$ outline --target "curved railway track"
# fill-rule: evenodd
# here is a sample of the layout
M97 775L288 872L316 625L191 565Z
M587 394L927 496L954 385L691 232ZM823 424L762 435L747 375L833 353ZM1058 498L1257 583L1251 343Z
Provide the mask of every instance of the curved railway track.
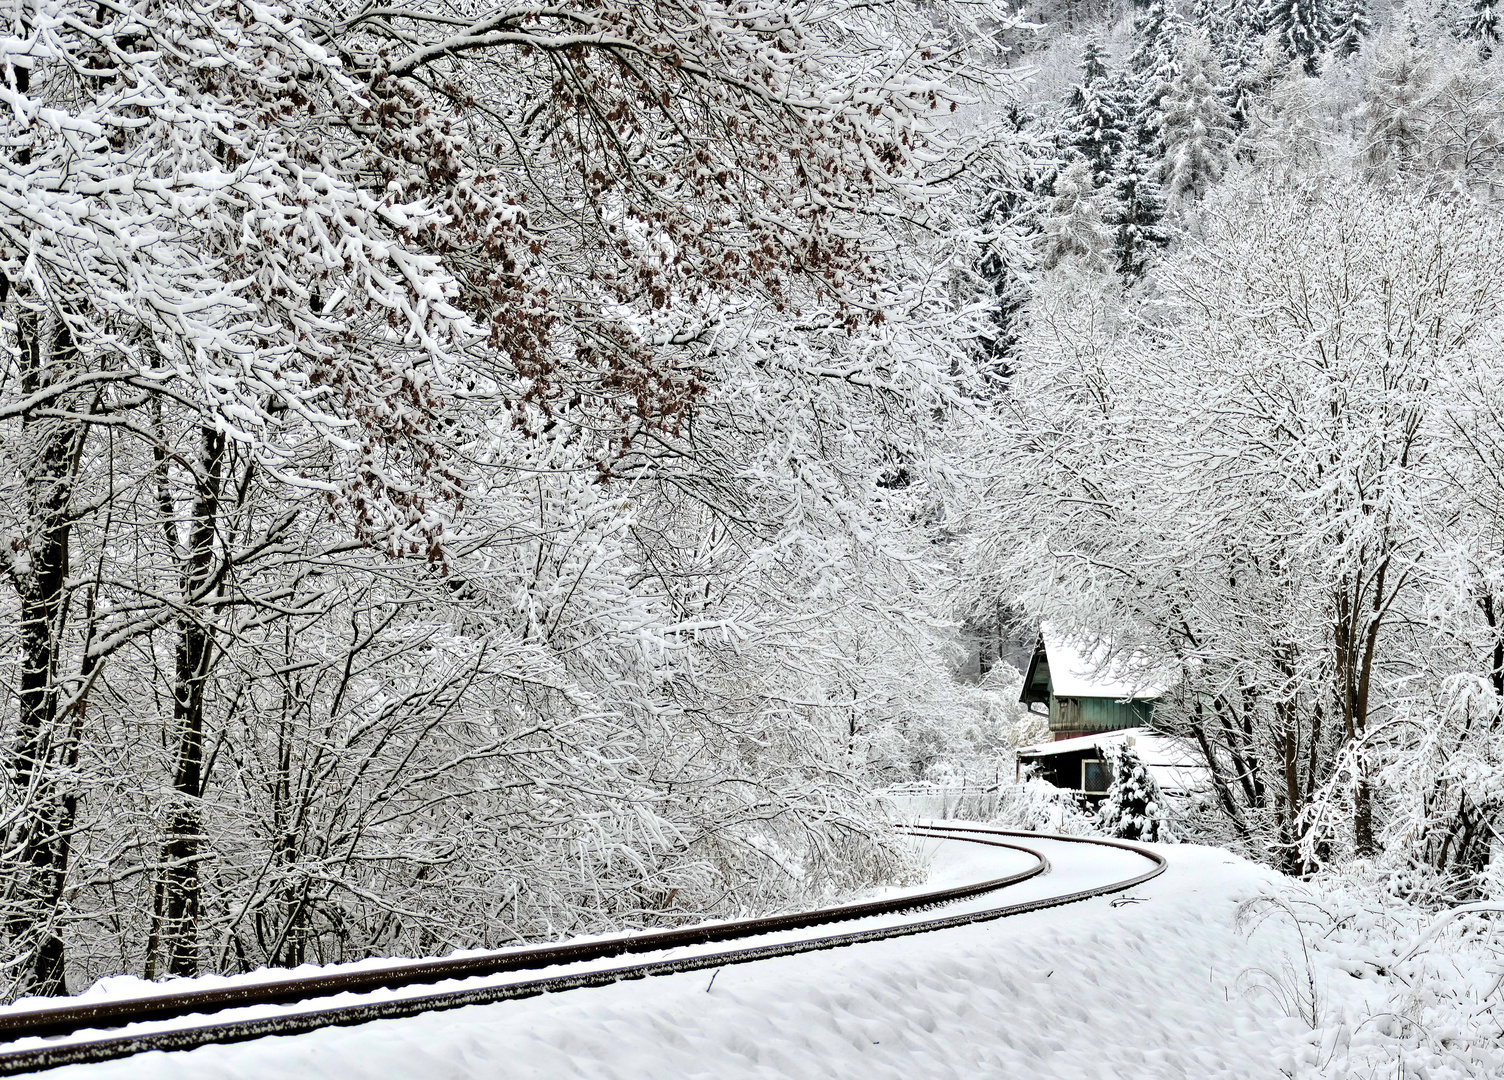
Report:
M908 830L915 836L1011 849L1035 858L1033 867L1003 877L906 896L797 913L645 933L582 943L521 949L501 953L140 998L0 1014L0 1044L39 1038L59 1041L0 1051L0 1077L114 1059L154 1050L170 1051L352 1025L660 975L713 968L980 923L1124 891L1163 873L1167 862L1158 854L1125 842L1005 830L972 824L934 823ZM404 990L451 980L529 972L554 967L733 941L863 919L913 913L984 896L1050 872L1050 859L1017 839L1107 846L1132 852L1150 862L1147 870L1125 879L1070 892L974 910L830 934L417 995L320 1006L317 999L342 995ZM192 1018L188 1026L73 1042L80 1033L122 1028L132 1024ZM245 1006L302 1006L302 1010L241 1019L215 1019L213 1014Z

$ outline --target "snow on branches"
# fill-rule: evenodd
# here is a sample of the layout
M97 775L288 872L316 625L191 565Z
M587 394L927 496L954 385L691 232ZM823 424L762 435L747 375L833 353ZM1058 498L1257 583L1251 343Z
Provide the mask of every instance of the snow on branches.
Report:
M481 942L726 906L780 904L898 872L904 853L871 831L861 777L892 718L911 706L913 670L943 668L930 538L947 492L940 427L969 404L978 233L969 220L971 172L1008 155L962 108L998 88L987 34L1015 21L999 4L599 2L515 9L439 3L356 8L230 0L150 0L124 5L0 0L0 104L7 169L0 179L0 541L17 708L4 718L0 942L13 989L62 992L70 971L112 971L97 912L114 910L133 968L149 975Z

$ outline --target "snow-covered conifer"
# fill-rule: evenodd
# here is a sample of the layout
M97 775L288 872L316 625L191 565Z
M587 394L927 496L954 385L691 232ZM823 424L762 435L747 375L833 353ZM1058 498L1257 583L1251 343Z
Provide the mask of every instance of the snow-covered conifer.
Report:
M1117 209L1109 223L1114 227L1113 248L1117 270L1130 280L1141 276L1155 252L1167 245L1168 236L1162 225L1165 210L1164 201L1156 176L1158 166L1143 149L1133 148L1119 160L1113 179L1112 193Z
M1113 161L1134 138L1131 112L1122 83L1110 75L1102 62L1103 53L1098 43L1088 44L1082 67L1083 81L1072 88L1066 103L1062 124L1063 140L1068 150L1085 156L1091 164L1096 178L1100 183L1111 170Z
M1327 0L1270 0L1266 9L1265 22L1268 32L1275 36L1287 60L1301 64L1308 75L1316 74L1319 57L1331 39L1333 18Z
M1164 97L1161 137L1163 155L1162 180L1168 206L1172 209L1184 209L1199 199L1225 172L1232 132L1230 115L1222 99L1222 69L1203 31L1182 37L1177 57L1180 70Z
M1364 40L1372 30L1372 23L1367 0L1339 0L1332 10L1330 38L1328 47L1332 55L1340 59L1350 57L1358 52Z
M1124 87L1133 102L1135 139L1140 146L1155 153L1159 152L1163 113L1163 99L1179 73L1178 42L1189 30L1188 24L1176 13L1173 5L1165 0L1154 0L1136 15L1133 26L1135 46L1129 58Z
M1104 270L1109 267L1114 238L1108 219L1112 214L1111 196L1098 188L1093 178L1091 165L1085 157L1078 156L1055 178L1053 194L1039 216L1039 246L1043 267L1051 268L1070 258L1090 270Z
M1106 749L1105 758L1111 777L1107 793L1098 810L1097 821L1100 828L1109 835L1124 839L1151 842L1173 842L1174 837L1168 823L1167 807L1158 784L1133 747L1124 742L1115 742Z
M1497 46L1500 39L1500 18L1495 0L1474 0L1471 17L1468 22L1466 31L1468 36L1478 40L1481 54L1487 59Z

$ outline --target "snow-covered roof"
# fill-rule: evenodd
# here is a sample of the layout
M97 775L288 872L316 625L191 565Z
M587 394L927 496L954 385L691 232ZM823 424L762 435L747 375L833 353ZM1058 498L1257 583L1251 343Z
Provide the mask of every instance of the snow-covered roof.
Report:
M1162 696L1168 688L1169 681L1143 653L1114 652L1110 642L1100 638L1096 643L1067 638L1045 623L1041 630L1053 693L1058 697L1089 697L1119 700L1151 700Z
M1095 751L1102 754L1108 746L1127 741L1163 791L1175 793L1203 790L1210 786L1210 774L1193 750L1181 741L1138 727L1081 736L1021 748L1016 751L1018 757L1027 761L1054 755Z

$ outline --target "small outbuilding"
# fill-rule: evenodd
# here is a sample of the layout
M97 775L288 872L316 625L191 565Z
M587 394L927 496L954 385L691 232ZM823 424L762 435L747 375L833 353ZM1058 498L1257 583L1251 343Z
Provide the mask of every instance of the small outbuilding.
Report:
M1154 733L1141 726L1041 743L1016 751L1019 779L1025 766L1031 766L1039 777L1058 787L1077 792L1092 803L1106 793L1111 781L1107 760L1107 749L1118 742L1129 745L1166 795L1190 795L1209 788L1209 773L1191 750L1177 740Z
M1037 705L1047 706L1050 733L1057 740L1147 726L1152 722L1154 703L1164 692L1163 680L1140 654L1114 654L1109 642L1088 644L1070 641L1047 626L1043 626L1024 678L1020 701L1034 710Z

